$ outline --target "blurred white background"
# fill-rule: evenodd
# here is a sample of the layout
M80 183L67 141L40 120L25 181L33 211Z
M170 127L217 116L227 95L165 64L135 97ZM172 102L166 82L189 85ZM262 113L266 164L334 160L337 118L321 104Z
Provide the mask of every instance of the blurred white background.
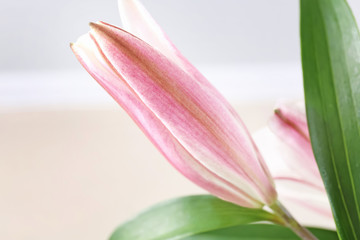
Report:
M88 31L87 22L101 20L120 26L116 0L8 1L1 0L0 16L1 20L0 57L0 239L19 240L106 239L116 226L136 213L155 203L172 197L203 192L172 169L126 115L80 66L70 50L69 43L76 41L77 37ZM299 30L299 2L295 0L181 0L143 0L144 4L178 47L220 90L235 106L252 132L265 125L274 104L278 98L297 99L302 97ZM360 15L360 1L350 0L355 16Z
M299 61L298 14L298 1L294 0L232 0L220 1L210 0L183 1L143 0L144 4L174 42L192 62L201 64L205 63L278 62ZM27 1L22 0L18 1L3 1L0 13L2 20L0 24L2 32L0 65L2 70L18 70L78 68L78 64L69 50L69 42L74 41L80 34L88 31L88 22L100 20L120 25L116 0L93 0L83 1L77 0L51 1L37 0Z
M209 0L184 0L180 1L150 0L143 0L144 4L174 42L191 61L198 64L209 63L234 63L283 62L298 62L300 58L298 30L299 2L295 0L227 0L223 1ZM0 70L26 70L78 68L78 64L69 49L69 42L75 41L80 34L88 31L87 22L101 20L120 25L116 0L91 0L85 1L75 0L51 1L37 0L27 1L23 0L15 1L2 1L0 11L1 46ZM356 17L360 12L360 1L350 0Z

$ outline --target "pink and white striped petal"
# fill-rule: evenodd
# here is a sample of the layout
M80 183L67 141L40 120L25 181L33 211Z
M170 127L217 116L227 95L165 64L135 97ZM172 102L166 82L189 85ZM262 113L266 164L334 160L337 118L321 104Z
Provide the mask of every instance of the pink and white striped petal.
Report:
M92 28L91 33L73 45L73 49L80 61L92 75L114 98L129 114L171 163L188 178L212 193L226 200L248 207L258 207L264 204L270 204L276 199L276 195L271 178L262 160L247 131L224 103L222 98L218 98L210 93L189 74L159 52L138 38L120 29L104 23L91 24Z
M159 51L178 65L182 67L184 59L181 54L171 42L163 31L158 25L149 13L141 3L137 0L118 0L119 11L124 30L125 30L140 38Z
M207 91L218 98L222 98L225 105L232 111L233 109L220 93L215 89L196 67L193 66L182 54L170 40L166 34L156 22L142 4L137 0L118 0L119 10L124 30L129 32L138 37L159 51L179 67L192 76L192 81L198 81L203 87ZM233 115L237 115L234 111Z
M123 25L124 30L129 32L138 37L159 51L169 59L173 61L177 65L185 71L195 76L201 75L199 71L187 60L175 46L145 8L138 0L118 0L118 3L120 15Z

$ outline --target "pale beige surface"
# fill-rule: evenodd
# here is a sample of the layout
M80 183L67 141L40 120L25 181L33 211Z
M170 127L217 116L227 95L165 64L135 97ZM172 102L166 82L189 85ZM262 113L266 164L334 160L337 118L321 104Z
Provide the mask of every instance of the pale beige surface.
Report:
M46 111L9 113L0 113L0 239L13 240L62 240L80 239L93 240L106 239L116 226L133 215L157 202L173 197L204 192L186 179L173 169L144 136L132 121L121 109L111 110ZM267 118L271 113L273 103L269 102L236 107L251 130L257 129L265 124Z

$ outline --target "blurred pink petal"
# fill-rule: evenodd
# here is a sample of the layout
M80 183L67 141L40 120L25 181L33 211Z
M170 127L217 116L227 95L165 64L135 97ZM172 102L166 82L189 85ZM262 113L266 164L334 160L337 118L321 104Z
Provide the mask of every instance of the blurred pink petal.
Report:
M271 118L269 122L269 127L278 137L290 147L291 151L288 152L288 156L287 164L292 170L308 176L307 180L311 183L323 188L323 184L313 153L309 135L304 106L298 103L290 106L286 104L282 104L275 110L275 114Z
M332 229L336 229L334 220L332 214L329 201L325 192L306 184L304 184L301 182L282 180L275 180L276 186L279 196L279 200L284 204L287 209L289 209L296 219L304 225L308 226L312 226L325 228Z
M186 71L183 67L140 39L118 28L102 22L91 24L91 31L79 39L72 47L74 52L81 63L87 70L129 114L149 138L168 160L176 168L185 176L208 191L224 199L246 207L260 207L264 205L273 203L276 199L276 194L271 177L264 162L247 130L235 112L218 92L213 88L209 91L211 84L203 79L199 81L194 74Z
M335 228L330 206L322 180L313 154L308 131L305 110L302 104L298 103L296 104L281 104L275 111L269 122L269 128L262 129L254 134L254 138L270 169L271 174L274 178L280 201L295 215L295 217L305 224L322 227Z

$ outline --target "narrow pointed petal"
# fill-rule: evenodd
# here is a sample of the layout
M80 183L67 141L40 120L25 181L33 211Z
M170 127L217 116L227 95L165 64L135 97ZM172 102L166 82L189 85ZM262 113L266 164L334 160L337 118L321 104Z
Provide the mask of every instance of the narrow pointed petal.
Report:
M265 128L258 131L253 136L258 146L266 161L275 180L276 188L279 195L279 199L295 216L300 222L307 225L330 228L334 228L335 226L328 198L313 155L309 138L308 130L304 108L302 104L299 103L295 104L281 104L275 111L269 122L269 128Z
M318 185L323 186L322 180L314 157L310 141L304 106L299 103L297 104L281 104L275 111L275 113L269 122L270 129L287 145L291 151L287 151L288 155L284 156L288 158L287 163L289 167L297 171L305 172L320 184Z
M191 74L199 74L198 70L190 64L186 58L184 58L180 51L177 49L164 32L141 3L137 0L118 0L120 15L123 25L124 29L129 32L146 42L150 45L155 48L172 61L184 70Z
M304 138L310 140L308 128L305 111L305 107L303 102L296 102L292 103L279 103L275 111L275 115L272 117L275 118L275 117L291 127L304 137Z
M122 30L104 23L91 24L92 29L85 42L80 39L72 48L80 61L91 74L113 97L123 107L170 162L188 178L210 192L228 201L248 207L258 207L264 204L272 203L276 198L276 193L271 179L261 157L246 130L223 103L223 99L218 98L205 90L204 86L194 80L192 76L156 50L141 40Z
M176 48L169 40L165 33L163 31L140 2L136 0L119 0L118 3L120 15L123 25L124 30L125 30L140 38L147 43L155 48L167 57L179 65L183 65L183 59L180 52Z

